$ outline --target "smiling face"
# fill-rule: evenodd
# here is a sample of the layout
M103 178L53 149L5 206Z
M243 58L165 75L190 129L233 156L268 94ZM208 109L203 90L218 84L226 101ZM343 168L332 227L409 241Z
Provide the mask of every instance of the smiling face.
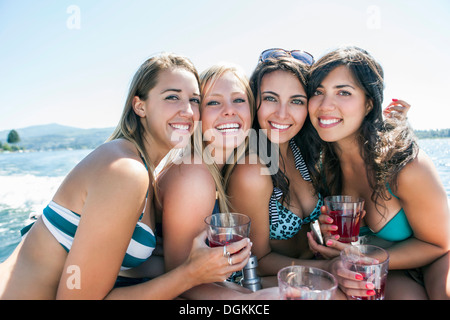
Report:
M260 90L260 99L262 100L257 102L259 106L257 113L257 118L261 129L267 130L267 136L271 142L280 144L288 142L292 138L299 132L303 125L307 116L307 101L306 92L299 80L295 75L289 72L280 70L267 73L262 79Z
M310 98L308 107L311 121L320 136L321 139L328 142L334 142L341 141L345 139L354 139L360 128L364 118L371 109L372 105L366 97L364 90L358 85L350 70L344 65L335 68L326 76Z
M212 147L219 149L233 149L243 143L247 135L247 132L250 127L251 123L250 103L244 87L238 78L232 72L227 71L211 84L210 80L205 87L205 95L202 102L202 110L201 114L202 126L202 132L206 143Z
M151 89L148 94L148 98L144 101L140 99L136 96L133 103L135 112L143 119L144 125L147 129L149 134L149 139L157 143L164 145L168 148L182 148L189 142L189 138L194 129L194 123L199 120L199 115L200 93L197 80L193 73L183 68L175 68L161 71L158 75L158 80L156 86Z

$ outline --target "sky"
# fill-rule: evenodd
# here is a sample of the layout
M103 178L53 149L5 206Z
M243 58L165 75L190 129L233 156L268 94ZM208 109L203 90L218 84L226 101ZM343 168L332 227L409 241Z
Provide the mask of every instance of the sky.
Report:
M218 62L227 61L240 65L250 76L258 61L259 53L268 48L301 49L309 52L317 58L339 46L356 45L369 51L383 66L386 84L384 107L394 98L405 100L412 105L407 118L414 129L437 129L448 128L450 77L450 1L446 0L236 0L155 0L0 0L0 131L52 123L84 128L114 127L118 123L132 76L144 61L155 54L166 51L185 55L194 63L199 72Z

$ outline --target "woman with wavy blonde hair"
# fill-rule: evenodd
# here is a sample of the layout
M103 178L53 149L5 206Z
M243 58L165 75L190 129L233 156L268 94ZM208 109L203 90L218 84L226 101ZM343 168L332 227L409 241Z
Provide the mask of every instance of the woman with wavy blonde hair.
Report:
M167 270L172 270L185 260L191 247L192 239L202 230L206 227L204 219L214 212L226 212L230 210L224 190L228 171L245 151L248 131L251 126L254 104L253 97L245 74L236 66L229 64L218 64L204 71L200 77L200 86L202 94L202 100L200 110L202 120L193 139L191 151L186 154L182 158L166 167L158 177L157 184L162 221L164 248L164 257ZM217 284L204 285L191 289L182 296L191 299L233 299L243 294L248 298L257 298L277 291L262 291L252 294L234 283L230 283L227 287ZM249 257L249 251L231 251L227 244L228 251L232 254L230 262L234 265L241 259ZM250 242L246 248L251 247Z

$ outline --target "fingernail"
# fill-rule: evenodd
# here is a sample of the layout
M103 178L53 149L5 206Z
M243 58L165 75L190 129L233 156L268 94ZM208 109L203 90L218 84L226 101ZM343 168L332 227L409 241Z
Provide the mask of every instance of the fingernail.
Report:
M330 217L328 217L327 220L328 223L332 223L333 221L334 220Z
M367 283L366 286L367 289L374 289L374 284L372 283Z
M398 99L392 99L393 103L394 102L398 101Z
M335 235L334 238L335 240L339 240L340 236L339 235Z
M334 243L330 240L329 239L326 243L327 246L329 246L333 244Z
M338 226L334 225L330 227L332 228L331 229L335 231L338 230Z
M375 295L375 291L373 290L368 290L366 293L366 294L371 296Z
M359 274L356 274L355 277L356 280L363 280L363 276Z

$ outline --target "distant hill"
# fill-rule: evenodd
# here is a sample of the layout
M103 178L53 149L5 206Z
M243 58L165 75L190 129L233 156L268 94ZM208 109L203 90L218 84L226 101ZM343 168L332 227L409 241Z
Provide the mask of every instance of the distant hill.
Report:
M45 150L72 149L91 149L96 147L103 143L110 136L114 129L115 128L101 128L85 129L61 125L59 124L48 124L46 125L40 125L17 129L15 129L18 133L21 140L17 145L23 147L27 150ZM0 131L0 142L5 143L10 130Z

